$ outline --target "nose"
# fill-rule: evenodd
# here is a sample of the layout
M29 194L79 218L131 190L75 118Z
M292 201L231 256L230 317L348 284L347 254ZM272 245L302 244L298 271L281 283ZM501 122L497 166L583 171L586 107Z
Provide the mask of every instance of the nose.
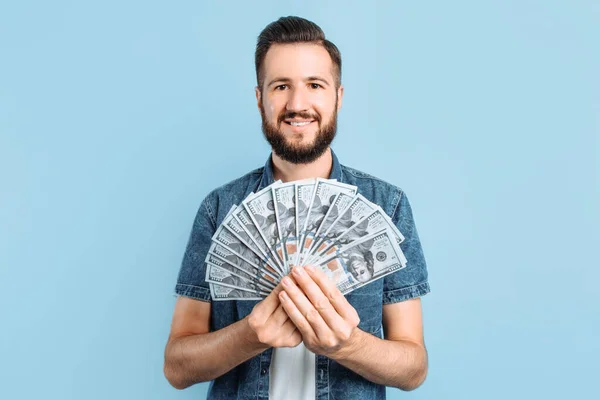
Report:
M307 91L302 87L295 87L289 91L289 96L288 101L286 106L286 110L296 112L306 111L309 108L308 95Z

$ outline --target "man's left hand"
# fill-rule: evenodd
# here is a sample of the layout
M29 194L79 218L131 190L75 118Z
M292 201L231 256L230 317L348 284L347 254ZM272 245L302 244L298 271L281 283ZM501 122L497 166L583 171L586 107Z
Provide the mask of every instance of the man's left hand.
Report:
M293 280L287 275L282 281L284 289L278 294L284 309L301 334L306 347L314 353L321 354L333 359L344 357L356 344L356 335L357 327L360 321L358 314L335 285L322 271L312 266L294 267L292 271Z

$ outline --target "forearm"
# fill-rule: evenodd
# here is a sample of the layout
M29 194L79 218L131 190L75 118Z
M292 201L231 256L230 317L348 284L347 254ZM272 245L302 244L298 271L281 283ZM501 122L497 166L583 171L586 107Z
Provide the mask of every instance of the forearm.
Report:
M425 348L419 344L408 341L395 340L385 340L378 338L356 328L346 349L341 350L339 357L335 357L336 361L367 379L375 383L399 388L403 390L412 390L418 387L425 379L427 372L427 353Z
M177 389L183 389L197 383L212 380L224 374L233 368L269 348L256 340L254 333L248 324L247 317L216 332L186 336L171 339L165 348L165 356L164 373L170 383Z

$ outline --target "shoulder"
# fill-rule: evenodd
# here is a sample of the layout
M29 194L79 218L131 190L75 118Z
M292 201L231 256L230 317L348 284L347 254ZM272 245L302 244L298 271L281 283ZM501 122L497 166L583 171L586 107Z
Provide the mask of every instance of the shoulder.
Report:
M263 173L264 167L260 167L249 172L242 176L241 176L211 190L207 196L208 197L221 197L225 195L229 196L234 195L243 190L247 189L249 187L259 183Z
M341 166L344 182L358 187L358 192L368 199L381 207L388 215L392 216L395 212L397 207L401 200L405 195L404 191L398 186L373 175L360 170L343 165Z
M256 190L260 183L263 173L264 167L260 167L226 183L215 188L208 193L203 201L204 205L217 223L222 220L232 206L237 205L250 193Z
M373 175L360 170L343 165L341 166L344 177L344 181L359 187L371 187L375 190L385 192L389 194L394 193L400 196L405 192L398 186Z

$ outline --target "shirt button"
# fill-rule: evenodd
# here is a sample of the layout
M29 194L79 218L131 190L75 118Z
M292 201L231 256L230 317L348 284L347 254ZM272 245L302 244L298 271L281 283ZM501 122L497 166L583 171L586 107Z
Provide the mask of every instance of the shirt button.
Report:
M267 373L267 369L265 368L264 367L261 371L261 375L266 375Z

